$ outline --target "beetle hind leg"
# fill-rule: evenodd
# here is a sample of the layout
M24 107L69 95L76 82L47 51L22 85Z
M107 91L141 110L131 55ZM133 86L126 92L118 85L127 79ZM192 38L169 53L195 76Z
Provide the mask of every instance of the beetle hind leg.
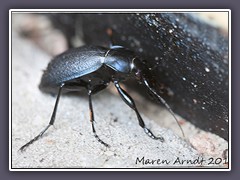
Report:
M115 87L117 88L118 92L123 100L128 106L134 110L137 116L139 123L139 125L143 128L145 133L150 137L153 139L158 140L160 140L162 143L164 140L164 138L160 136L160 137L155 136L145 125L145 124L140 114L137 109L133 99L132 99L130 95L126 94L128 93L122 89L117 81L114 81Z
M43 135L49 128L51 126L54 124L56 115L57 108L61 93L62 89L64 85L65 84L62 84L59 89L59 90L55 104L53 112L49 123L47 127L43 130L34 138L24 145L18 150L23 151L30 145L34 142L41 138Z
M90 121L92 125L92 130L94 134L94 136L98 141L99 142L105 146L106 147L110 147L109 145L99 138L99 137L96 132L94 125L94 115L91 96L92 95L92 91L90 90L88 90L89 104L90 119Z

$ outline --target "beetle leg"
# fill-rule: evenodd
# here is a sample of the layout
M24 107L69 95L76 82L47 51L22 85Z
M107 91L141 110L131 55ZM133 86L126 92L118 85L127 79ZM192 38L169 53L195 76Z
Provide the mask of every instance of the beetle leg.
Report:
M56 114L57 109L59 100L60 98L61 92L64 85L65 84L62 84L59 89L57 97L54 108L50 121L47 127L38 134L40 135L38 135L34 138L24 145L18 150L23 151L30 145L34 142L36 141L43 136L44 133L48 130L51 125L53 125L55 120Z
M115 87L117 88L118 92L123 100L128 106L134 110L137 116L139 123L139 125L143 128L145 133L150 137L153 139L157 140L158 138L162 143L164 140L164 138L162 137L157 137L147 128L146 127L144 122L137 109L133 99L127 94L127 92L122 89L119 84L118 81L114 81Z
M109 147L109 145L100 139L98 135L96 133L94 125L94 115L91 96L92 95L92 91L90 90L88 90L89 104L90 119L90 121L92 125L92 130L94 134L94 137L102 144L107 147Z

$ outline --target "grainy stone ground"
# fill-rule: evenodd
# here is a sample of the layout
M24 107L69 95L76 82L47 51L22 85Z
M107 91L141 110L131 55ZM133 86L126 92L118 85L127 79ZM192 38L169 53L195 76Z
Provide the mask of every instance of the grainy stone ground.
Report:
M162 135L165 139L164 143L149 138L143 131L138 124L136 114L111 90L107 90L93 96L93 102L96 122L95 125L97 132L101 139L111 145L109 149L97 142L92 133L91 126L89 120L88 101L86 97L77 94L65 95L61 97L54 127L51 127L44 137L33 144L23 153L19 152L18 149L41 131L48 123L52 112L56 97L40 92L38 86L42 73L51 58L48 54L31 41L23 38L13 30L12 43L12 123L11 121L12 139L11 155L12 168L147 168L154 167L158 168L185 167L228 167L224 160L226 157L228 147L228 143L220 137L200 130L179 117L186 136L186 140L180 138L181 134L179 129L172 117L166 110L143 99L137 95L132 96L138 99L137 103L146 124L156 135ZM196 163L187 163L187 161L191 161ZM141 159L144 159L145 165Z

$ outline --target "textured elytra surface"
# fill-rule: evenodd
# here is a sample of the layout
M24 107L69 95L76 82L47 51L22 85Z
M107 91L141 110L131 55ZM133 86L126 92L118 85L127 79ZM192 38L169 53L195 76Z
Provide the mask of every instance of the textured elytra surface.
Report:
M44 72L41 82L40 87L42 89L52 87L56 89L60 86L59 85L65 82L91 73L99 69L102 65L102 60L104 57L105 52L106 54L107 49L99 47L94 47L88 46L90 47L82 47L74 49L71 49L57 56L49 63L47 68Z

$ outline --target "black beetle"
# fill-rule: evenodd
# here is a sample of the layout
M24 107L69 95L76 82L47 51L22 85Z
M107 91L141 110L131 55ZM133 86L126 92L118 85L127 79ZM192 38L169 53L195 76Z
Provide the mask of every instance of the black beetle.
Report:
M132 78L136 79L147 87L149 91L161 101L167 108L174 117L177 120L169 106L151 86L151 82L148 77L149 73L146 67L133 52L121 46L111 46L110 49L98 46L83 46L83 47L71 49L55 57L49 64L42 77L39 87L43 92L52 92L58 89L58 93L56 101L49 125L44 130L40 132L40 134L20 148L21 151L40 138L47 130L50 126L54 124L59 99L62 91L78 91L85 87L87 91L89 99L90 121L91 122L94 135L99 142L108 147L109 145L101 140L96 133L94 126L94 116L92 104L92 95L106 88L110 82L113 82L121 97L126 104L135 111L140 125L148 136L156 140L164 141L163 137L156 137L146 126L135 105L134 101L127 92L122 89L119 82Z

